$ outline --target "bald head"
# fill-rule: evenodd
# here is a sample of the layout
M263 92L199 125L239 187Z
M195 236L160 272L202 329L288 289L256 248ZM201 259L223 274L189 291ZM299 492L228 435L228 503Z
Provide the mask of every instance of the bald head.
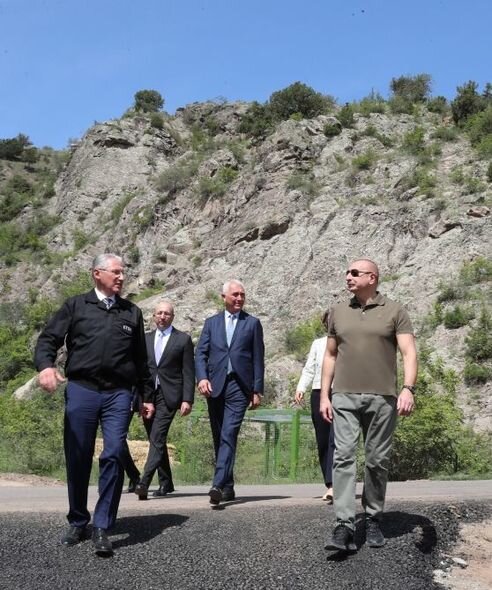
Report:
M377 292L379 273L378 267L375 262L369 259L362 258L354 261L350 264L346 274L346 281L347 289L356 296L361 303L365 303L370 298L374 297Z
M370 259L366 258L362 258L354 261L350 266L350 268L359 268L366 271L373 273L376 277L376 285L379 279L379 271L378 267L376 263Z
M172 324L174 317L174 309L173 304L167 300L163 300L158 302L154 310L153 317L154 321L156 325L160 330L164 330L168 328Z

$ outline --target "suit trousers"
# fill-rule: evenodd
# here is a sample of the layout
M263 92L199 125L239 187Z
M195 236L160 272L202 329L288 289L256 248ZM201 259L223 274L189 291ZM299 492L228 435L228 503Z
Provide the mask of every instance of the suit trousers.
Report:
M334 492L334 510L338 522L354 530L356 510L355 498L356 478L356 456L359 437L362 429L365 451L365 468L362 504L367 515L378 519L383 513L392 445L392 439L397 417L395 397L376 394L333 393L332 398L334 421L335 449L333 474Z
M99 459L99 498L94 510L93 526L108 529L114 525L116 518L124 479L123 466L127 433L131 410L132 395L130 390L120 389L105 391L93 391L74 382L68 382L65 392L64 445L66 462L69 505L69 512L67 516L70 526L85 527L91 519L87 508L88 488L92 466L97 428L100 423L103 439L103 450Z
M333 425L325 421L320 414L320 389L312 389L310 402L311 406L311 415L316 437L319 461L325 484L328 488L332 486L333 476L333 462L335 445L334 440L334 430Z
M130 481L131 482L135 482L139 481L140 477L140 473L133 459L128 445L128 441L125 441L125 446L123 458L123 462L124 470ZM132 417L130 414L130 424Z
M219 396L207 398L207 402L216 458L215 472L212 485L222 489L233 489L234 483L233 470L235 459L237 440L243 419L250 402L249 396L245 394L234 377L228 377L223 390Z
M160 389L156 392L155 401L155 415L149 420L144 420L144 424L149 438L149 452L140 482L149 488L156 470L158 471L159 483L159 487L166 491L173 491L174 489L167 446L167 438L169 429L177 410L169 408Z

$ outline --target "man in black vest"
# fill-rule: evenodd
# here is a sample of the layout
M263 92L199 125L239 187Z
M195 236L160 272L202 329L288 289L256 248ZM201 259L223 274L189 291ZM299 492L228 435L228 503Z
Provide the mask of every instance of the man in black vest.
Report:
M144 421L150 443L149 452L143 474L135 490L140 500L146 500L148 496L148 488L157 469L159 478L159 488L152 494L156 497L163 496L174 491L174 487L167 448L167 435L173 419L178 409L181 416L185 416L191 412L195 390L194 353L191 337L173 327L174 313L173 305L168 301L162 301L157 304L153 316L157 329L146 335L148 364L155 386L154 400L156 412L153 417Z

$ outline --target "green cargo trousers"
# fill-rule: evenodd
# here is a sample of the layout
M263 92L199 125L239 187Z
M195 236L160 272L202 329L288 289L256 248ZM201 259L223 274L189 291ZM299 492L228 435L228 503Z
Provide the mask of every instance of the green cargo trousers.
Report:
M359 437L362 429L365 451L365 464L364 487L362 502L363 508L368 516L379 518L383 512L392 444L392 438L397 418L396 405L397 401L396 397L376 394L333 393L332 400L334 420L335 450L333 471L334 509L338 524L342 524L355 530L356 501L355 495L356 483L356 455Z

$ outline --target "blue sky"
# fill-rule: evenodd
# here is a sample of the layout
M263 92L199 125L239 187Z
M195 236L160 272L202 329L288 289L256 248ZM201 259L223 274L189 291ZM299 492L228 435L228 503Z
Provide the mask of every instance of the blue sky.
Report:
M492 79L491 40L492 0L415 0L406 2L393 0L163 0L0 0L0 138L12 137L21 132L28 135L36 146L66 147L69 138L81 137L93 123L119 117L132 103L136 90L157 89L165 98L165 110L171 113L188 103L221 97L231 100L267 100L271 93L299 80L344 102L362 98L373 89L387 96L390 78L408 74L427 73L433 77L433 95L455 96L456 86L473 79L482 87Z

